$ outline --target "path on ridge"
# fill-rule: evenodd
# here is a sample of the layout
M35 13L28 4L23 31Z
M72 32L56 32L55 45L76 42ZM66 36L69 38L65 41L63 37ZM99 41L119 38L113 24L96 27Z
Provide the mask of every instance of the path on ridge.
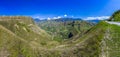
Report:
M120 26L120 22L111 22L113 21L109 22L111 21L105 21L110 24L114 24Z

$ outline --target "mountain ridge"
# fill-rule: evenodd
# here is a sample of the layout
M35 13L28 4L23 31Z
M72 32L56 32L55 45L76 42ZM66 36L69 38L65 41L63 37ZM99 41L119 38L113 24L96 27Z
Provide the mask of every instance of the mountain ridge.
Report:
M119 21L114 20L108 21L101 21L97 24L87 29L86 28L87 27L83 28L85 26L89 27L87 26L89 25L82 25L83 24L87 24L84 22L80 25L84 26L81 28L86 29L81 35L79 32L84 31L80 29L80 30L77 29L79 25L80 22L76 22L72 20L72 22L69 21L68 23L61 23L63 21L59 20L57 20L57 23L55 22L54 21L53 24L60 27L65 27L65 29L63 29L63 28L58 31L59 33L59 31L65 32L67 27L64 26L68 25L69 30L67 31L73 30L74 33L78 32L79 33L75 34L76 36L72 38L69 38L69 39L62 42L56 41L58 40L53 40L52 36L48 33L47 34L47 30L43 30L43 27L42 30L40 26L39 28L36 23L34 23L33 19L28 17L20 17L20 20L17 19L19 18L15 16L10 17L11 16L7 17L0 17L0 57L36 57L72 57L115 57L120 56L119 54L119 50L120 44L119 46L120 29L119 31L120 26L117 25L119 24L115 24ZM118 15L114 14L112 14L116 16L112 17L115 19L117 16L117 20L120 18L118 18L119 14L117 13ZM50 21L47 25L49 24L51 26L52 21L51 23ZM58 30L59 28L54 27ZM53 33L54 31L56 29L53 29ZM45 23L45 27L46 25L46 23L44 22L42 22ZM59 24L58 21L60 21L60 23ZM54 35L57 34L56 32ZM64 33L63 35L65 35ZM61 24L63 25L60 25Z

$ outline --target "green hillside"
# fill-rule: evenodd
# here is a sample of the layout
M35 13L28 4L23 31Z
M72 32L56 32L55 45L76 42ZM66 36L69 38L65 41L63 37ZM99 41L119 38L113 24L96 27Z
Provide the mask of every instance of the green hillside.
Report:
M120 33L119 30L120 26L114 25L109 24L103 21L99 23L84 34L85 35L81 37L76 40L74 40L65 44L57 46L57 47L52 49L49 51L47 51L49 52L44 54L46 54L45 56L55 57L71 57L69 56L74 57L105 57L103 56L108 57L115 57L113 56L118 57L120 56L119 53L119 46L120 48L119 41L119 36L120 38L119 33ZM116 35L115 32L116 33L118 33L117 37ZM53 54L50 53L53 52ZM44 56L43 54L43 57L44 57Z
M113 21L120 22L120 10L119 10L115 12L114 12L110 19L109 20L109 21Z
M48 34L43 30L37 27L35 23L33 22L32 18L28 17L21 16L19 17L1 17L0 20L1 20L0 23L2 25L8 29L9 30L16 34L18 36L30 41L34 41L35 37L39 43L40 39L41 41L45 40L45 41L50 39L49 36L50 38L49 34ZM4 19L5 18L7 19Z
M100 22L95 26L89 29L82 34L82 36L80 36L74 39L74 38L67 41L61 45L57 46L56 47L54 52L57 53L57 56L70 57L68 56L75 57L105 57L103 56L108 57L115 57L113 56L117 57L117 56L119 57L120 56L119 53L119 36L120 38L119 34L120 34L119 30L120 26L114 25L112 25L106 22L102 21L103 22ZM52 52L54 50L52 50L47 53L45 54L48 54ZM55 26L56 24L54 25L54 23L51 25L49 22L49 26L50 24L52 27L52 25ZM47 55L51 57L53 55ZM61 27L59 24L57 27L59 26ZM41 25L43 25L42 23Z
M120 57L119 49L120 45L119 41L120 35L120 29L119 31L120 26L114 24L110 24L104 21L99 22L97 25L93 26L93 24L85 22L86 21L69 21L65 23L63 22L49 21L38 23L40 27L38 27L30 17L18 16L3 16L1 17L0 18L0 57ZM68 38L68 36L70 32L74 35L70 38ZM68 39L62 42L60 41L62 40L58 40L59 38ZM54 37L52 36L55 35ZM55 38L57 39L52 39ZM51 29L52 28L54 29ZM60 37L61 36L63 37Z
M28 41L17 36L12 32L1 25L0 26L0 57L16 57L23 56L27 57L28 56L32 56L31 53L32 48L30 46L28 43Z
M47 21L43 21L37 22L38 26L42 28L43 29L52 36L54 40L61 41L65 39L68 39L76 37L75 36L83 33L89 29L93 26L95 25L95 24L80 20L72 21L73 20L69 21L71 20L65 21L64 22L62 21L49 20Z
M85 34L84 36L80 38L79 40L78 39L75 41L76 44L80 43L80 45L77 45L81 47L80 45L82 45L82 49L81 50L83 50L83 51L81 51L84 54L81 56L86 57L87 56L87 57L104 57L105 56L105 57L119 57L120 55L119 55L119 48L120 46L119 46L119 37L120 37L119 33L120 34L120 31L119 28L120 28L120 26L117 26L117 25L112 25L105 22L101 22L97 24L96 26L91 29L87 33L87 34ZM81 41L82 43L80 43ZM85 55L86 55L86 56Z

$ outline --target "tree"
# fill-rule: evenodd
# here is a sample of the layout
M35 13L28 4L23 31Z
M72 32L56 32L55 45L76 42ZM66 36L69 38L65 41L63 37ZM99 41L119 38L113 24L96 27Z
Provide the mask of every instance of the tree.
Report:
M120 19L120 10L117 11L113 13L113 14L108 21L120 21L119 17Z
M68 36L68 38L74 37L72 36L74 35L70 32Z
M72 22L72 27L74 27L75 21Z

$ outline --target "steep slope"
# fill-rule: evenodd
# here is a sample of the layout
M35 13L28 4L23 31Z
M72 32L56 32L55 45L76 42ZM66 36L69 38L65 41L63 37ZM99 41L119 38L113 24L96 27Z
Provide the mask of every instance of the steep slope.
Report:
M57 46L54 48L48 50L47 53L43 53L46 51L40 52L42 55L44 57L48 56L53 57L71 57L69 56L74 57L115 57L113 56L117 57L117 56L119 57L120 56L119 53L119 47L120 47L119 43L119 39L120 35L119 37L120 31L119 33L120 29L119 31L120 26L112 24L110 24L106 22L103 21L99 23L95 26L90 29L84 33L84 35L76 39L71 41L70 43L68 40L68 42L61 45ZM52 55L51 53L52 51Z
M60 52L59 56L67 57L71 56L72 57L118 57L120 56L119 53L120 55L119 50L120 50L119 47L120 47L119 42L120 38L119 40L120 34L120 29L119 31L120 26L116 25L113 25L103 21L99 23L95 26L89 30L81 37L76 40L72 41L73 42L69 42L66 44L62 45L58 47L56 47L56 50L59 50Z
M17 36L12 32L1 25L0 26L0 57L18 57L25 56L25 57L29 55L31 56L30 52L31 52L32 49L31 48L28 44L29 44L26 40L21 38Z
M72 42L75 43L76 46L73 48L77 49L76 52L77 50L76 55L77 53L76 57L81 57L79 56L86 57L118 57L120 56L119 53L120 55L119 50L120 52L119 46L120 48L119 42L120 38L119 40L120 34L120 29L119 31L120 26L112 24L110 24L106 22L103 21L103 22L98 23L95 27L91 28L85 35L75 41ZM73 43L72 45L74 46Z
M107 30L106 31L104 38L103 40L102 38L102 46L101 44L102 50L102 56L101 57L105 56L106 57L120 57L120 47L119 49L120 45L120 42L119 44L120 38L120 25L114 24L110 24L112 25L109 25Z
M0 26L0 57L38 57L38 52L37 54L38 50L41 51L38 49L42 49L42 47L37 44L39 43L35 42L30 42L27 40L18 36L11 31L7 29L1 25Z
M25 19L19 16L21 18L20 20L16 20L18 19L18 17L14 17L14 19L10 17L7 17L9 19L4 19L5 17L0 19L0 57L119 57L120 52L119 54L120 48L119 50L120 45L119 41L120 35L120 29L119 31L120 26L115 24L111 24L105 21L102 21L100 22L96 25L88 30L81 34L78 33L78 35L82 35L81 36L74 38L62 43L61 44L57 41L52 40L51 36L37 26L36 25L30 18L26 17L25 18L26 20L30 20L26 22L24 21L23 20ZM71 24L71 22L68 22L68 24ZM76 23L74 25L72 24L73 27ZM58 30L60 28L59 26Z
M51 35L52 35L53 39L59 41L61 41L65 39L69 39L74 37L75 36L79 34L81 34L93 26L95 25L93 23L85 22L87 21L77 20L70 20L66 21L68 20L65 21L61 20L63 21L59 20L55 21L57 20L49 20L47 21L43 21L37 22L38 26L45 30Z
M40 50L49 48L50 45L51 46L55 46L57 42L53 41L52 40L50 35L45 32L45 31L41 29L33 22L32 18L28 17L20 16L4 16L0 17L0 57L38 57L38 54L36 53L39 49L40 52ZM46 47L47 45L48 47Z
M0 24L4 26L6 28L14 33L18 36L22 38L28 40L26 41L34 42L34 41L39 43L42 42L40 43L44 42L43 43L48 41L49 39L50 41L50 37L49 34L48 34L43 30L36 26L37 25L33 22L32 18L28 17L20 16L14 16L16 17L12 16L10 17L6 16L4 17L0 17Z
M120 44L119 46L120 42L119 44L120 38L119 40L120 36L120 26L118 25L116 25L117 22L119 22L119 19L120 15L119 14L120 12L116 12L118 13L113 14L113 16L109 19L114 22L116 24L111 24L111 23L104 21L100 22L95 26L91 28L87 31L81 36L76 39L72 39L61 45L57 46L53 49L49 50L48 53L44 53L47 55L45 56L49 56L51 57L53 55L53 57L55 56L56 57L71 57L69 56L74 57L120 57L120 48L119 50ZM53 52L53 54L51 55L51 52ZM113 20L110 19L113 18Z

